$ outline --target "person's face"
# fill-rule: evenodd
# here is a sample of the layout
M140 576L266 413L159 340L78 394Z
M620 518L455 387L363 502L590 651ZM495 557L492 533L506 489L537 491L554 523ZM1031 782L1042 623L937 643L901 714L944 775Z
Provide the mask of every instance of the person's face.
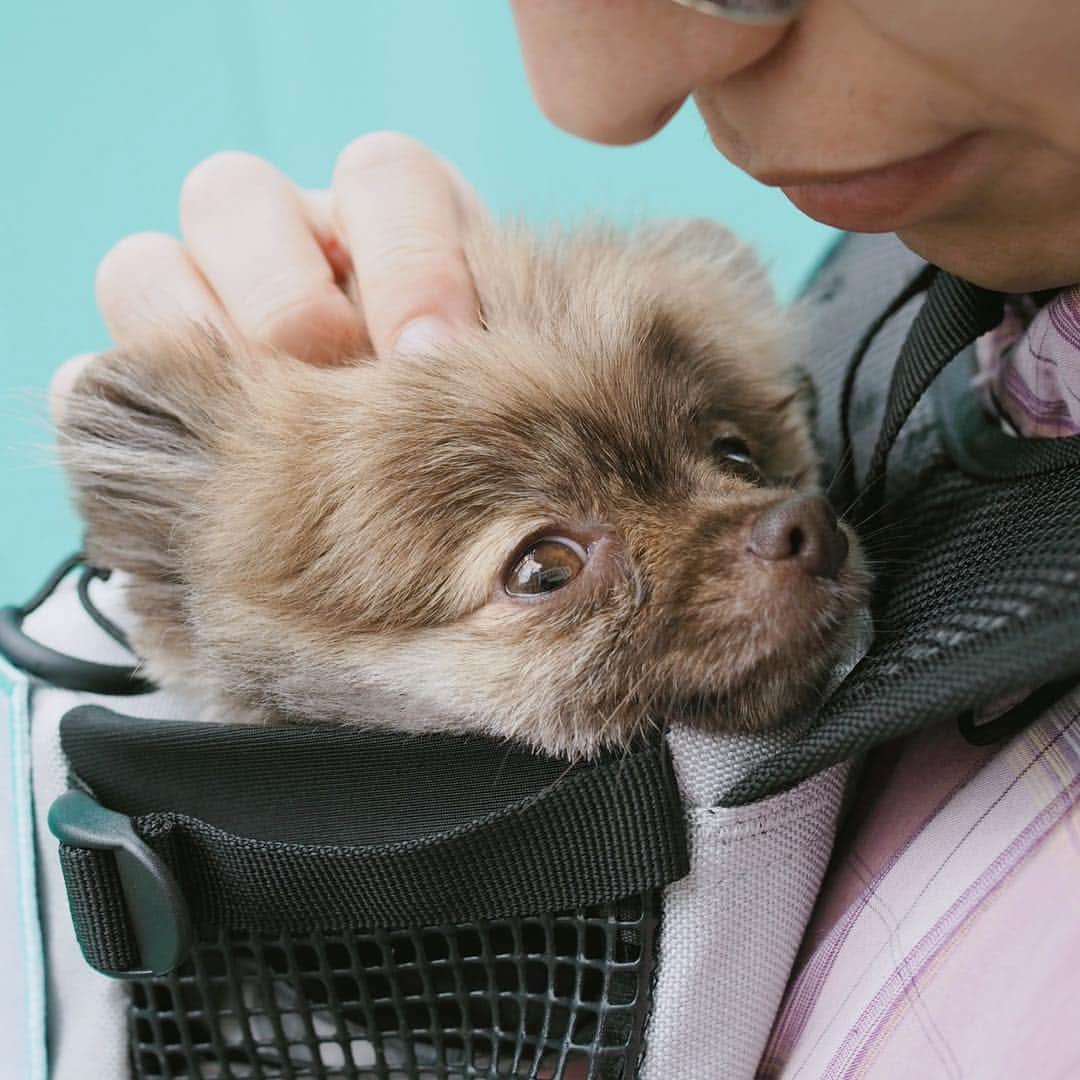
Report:
M857 231L896 231L907 245L932 262L985 286L1009 290L1048 288L1080 281L1080 14L1053 0L806 0L799 17L784 27L737 24L664 0L512 0L526 62L536 99L549 118L571 132L602 142L627 143L645 139L660 129L691 94L718 149L734 163L763 182L780 186L797 206L820 221Z

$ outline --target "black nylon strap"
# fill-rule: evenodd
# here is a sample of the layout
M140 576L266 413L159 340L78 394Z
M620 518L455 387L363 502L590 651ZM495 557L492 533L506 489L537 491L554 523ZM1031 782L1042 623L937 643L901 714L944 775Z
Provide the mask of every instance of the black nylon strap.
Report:
M819 397L836 405L850 383L851 341L862 339L868 370L857 401L849 390L846 398L858 425L856 438L874 498L880 500L889 452L898 447L885 530L875 618L878 632L871 650L822 708L807 734L760 764L720 797L723 805L741 805L787 789L831 765L930 724L949 721L978 705L1080 674L1080 439L1017 439L1004 435L972 396L970 350L963 347L998 317L1000 298L938 272L923 307L908 327L897 362L895 334L870 351L865 328L882 331L880 319L871 324L865 313L879 310L904 284L894 273L910 257L888 238L852 238L838 248L827 275L834 282L817 298L817 326L806 351L821 361L814 369ZM834 449L833 467L840 469L851 448L826 430L822 441ZM905 425L919 398L944 368L918 421ZM874 290L883 279L889 282L884 297ZM887 379L891 391L883 399L879 391Z
M74 848L61 844L60 849L60 862L67 890L70 911L78 942L88 963L100 971L134 971L141 966L138 946L131 932L119 874L113 857L100 852Z
M741 805L788 788L842 760L850 759L888 740L907 735L931 723L946 721L1018 688L1075 675L1080 668L1075 644L1080 638L1080 605L1065 615L1054 612L1044 626L1033 625L1001 634L990 644L955 649L945 665L928 651L925 664L912 663L884 678L877 674L890 657L887 647L867 665L865 674L858 670L824 708L818 725L804 738L755 768L721 797L722 805ZM940 678L941 667L947 666L947 677Z
M443 833L419 839L368 845L320 845L241 836L179 812L155 812L134 817L131 825L179 881L194 925L258 931L428 926L562 911L616 900L670 884L688 871L682 809L665 742L571 772L538 792ZM111 854L63 847L60 855L78 936L91 963L106 971L130 969L134 950ZM301 804L305 793L276 790L278 802Z

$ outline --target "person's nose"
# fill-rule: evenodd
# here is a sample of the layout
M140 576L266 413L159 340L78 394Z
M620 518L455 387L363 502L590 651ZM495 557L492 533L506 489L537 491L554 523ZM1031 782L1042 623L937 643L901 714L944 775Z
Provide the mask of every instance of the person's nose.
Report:
M662 128L694 89L716 84L757 62L783 38L786 26L738 23L705 14L667 0L626 0L618 5L590 0L513 0L513 9L532 91L541 109L554 124L574 134L600 143L627 144L644 140Z

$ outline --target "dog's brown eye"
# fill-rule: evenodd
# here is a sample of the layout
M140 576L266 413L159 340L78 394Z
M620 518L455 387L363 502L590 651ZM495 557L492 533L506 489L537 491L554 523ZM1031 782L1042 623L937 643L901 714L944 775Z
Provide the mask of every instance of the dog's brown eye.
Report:
M735 437L721 437L713 441L711 449L713 459L720 468L749 482L756 483L760 481L761 475L748 446L743 440Z
M508 572L505 584L506 592L513 596L530 596L554 591L569 583L583 569L587 556L585 550L578 544L565 538L545 537L535 542L517 561Z

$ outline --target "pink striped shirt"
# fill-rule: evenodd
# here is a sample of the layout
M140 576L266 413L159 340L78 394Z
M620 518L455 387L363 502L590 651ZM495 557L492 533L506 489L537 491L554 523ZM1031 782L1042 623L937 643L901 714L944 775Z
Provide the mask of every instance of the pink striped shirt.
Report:
M989 402L1018 434L1030 437L1056 437L1080 434L1080 285L1063 291L1041 310L1033 311L1029 298L1017 298L1008 303L1006 316L998 327L978 340L976 350L980 373L977 382Z
M1077 689L1002 749L970 747L951 724L877 751L860 783L862 796L843 837L758 1073L761 1078L937 1078L1062 1078L1080 1075L1080 1031L1075 1020L1080 968L1080 693Z

